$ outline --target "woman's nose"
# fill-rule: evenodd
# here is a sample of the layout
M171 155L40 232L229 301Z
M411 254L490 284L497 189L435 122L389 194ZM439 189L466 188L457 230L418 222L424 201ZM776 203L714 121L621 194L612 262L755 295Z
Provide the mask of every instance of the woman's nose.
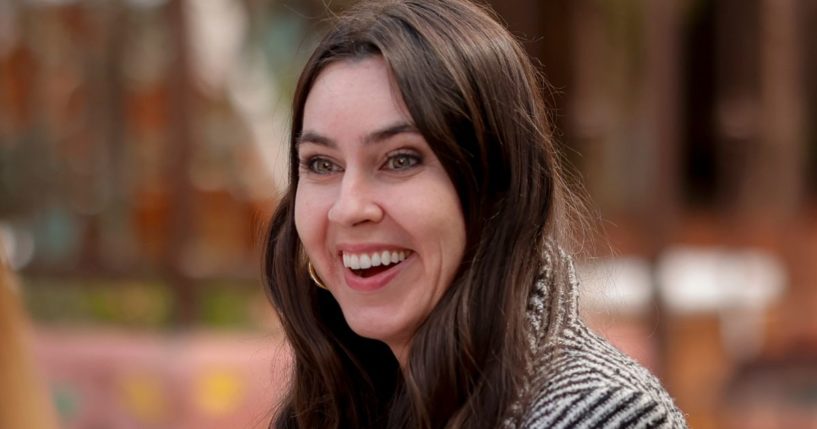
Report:
M351 173L347 170L341 184L340 191L328 213L328 217L331 222L346 226L353 226L367 222L379 222L383 216L383 211L376 198L377 192L377 185L364 175Z

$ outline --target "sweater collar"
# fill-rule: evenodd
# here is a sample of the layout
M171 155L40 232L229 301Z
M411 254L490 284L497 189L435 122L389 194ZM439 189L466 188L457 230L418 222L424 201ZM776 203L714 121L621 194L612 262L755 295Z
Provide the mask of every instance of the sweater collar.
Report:
M548 242L545 249L542 268L530 292L527 304L526 315L529 330L528 335L529 347L532 354L536 355L542 344L556 336L566 328L575 325L578 321L578 281L573 258L561 248Z

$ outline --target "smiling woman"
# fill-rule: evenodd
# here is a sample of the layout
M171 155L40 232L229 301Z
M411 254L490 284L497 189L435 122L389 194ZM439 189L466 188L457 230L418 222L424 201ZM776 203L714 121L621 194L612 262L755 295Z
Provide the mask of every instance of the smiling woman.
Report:
M684 420L656 379L587 329L576 315L576 283L571 260L562 249L572 199L562 180L542 98L542 84L520 46L487 10L463 0L387 0L362 3L337 19L304 68L294 95L290 158L291 184L271 222L266 251L267 287L294 354L292 382L271 426L281 428L685 427Z

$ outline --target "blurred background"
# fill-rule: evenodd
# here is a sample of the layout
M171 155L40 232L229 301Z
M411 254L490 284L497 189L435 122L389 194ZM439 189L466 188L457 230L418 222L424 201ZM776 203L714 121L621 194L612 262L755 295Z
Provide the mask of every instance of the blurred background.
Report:
M177 428L264 427L285 383L286 348L262 288L259 249L265 223L286 184L286 135L294 80L330 14L354 2L346 0L0 0L0 270L0 427ZM536 60L553 87L548 96L565 158L590 196L600 227L582 251L583 311L595 328L659 375L695 428L817 428L817 51L817 0L499 0L490 2Z

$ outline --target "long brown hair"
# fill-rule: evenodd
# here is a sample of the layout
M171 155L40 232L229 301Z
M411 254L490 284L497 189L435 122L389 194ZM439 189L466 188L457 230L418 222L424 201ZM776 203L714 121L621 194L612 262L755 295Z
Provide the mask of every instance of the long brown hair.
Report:
M527 345L525 311L528 294L539 272L546 241L560 241L567 199L543 100L544 83L519 44L487 8L462 0L390 0L363 2L337 18L305 66L295 91L290 142L290 187L272 218L266 249L265 270L270 298L280 317L294 355L294 371L289 392L272 425L278 428L368 428L497 427L518 395L524 374ZM382 342L361 338L350 330L333 296L310 283L294 221L294 198L299 178L295 142L302 128L304 104L315 79L330 62L352 61L372 56L382 56L416 126L442 163L457 190L465 218L467 238L464 258L451 286L414 335L405 368L401 369L388 348Z

